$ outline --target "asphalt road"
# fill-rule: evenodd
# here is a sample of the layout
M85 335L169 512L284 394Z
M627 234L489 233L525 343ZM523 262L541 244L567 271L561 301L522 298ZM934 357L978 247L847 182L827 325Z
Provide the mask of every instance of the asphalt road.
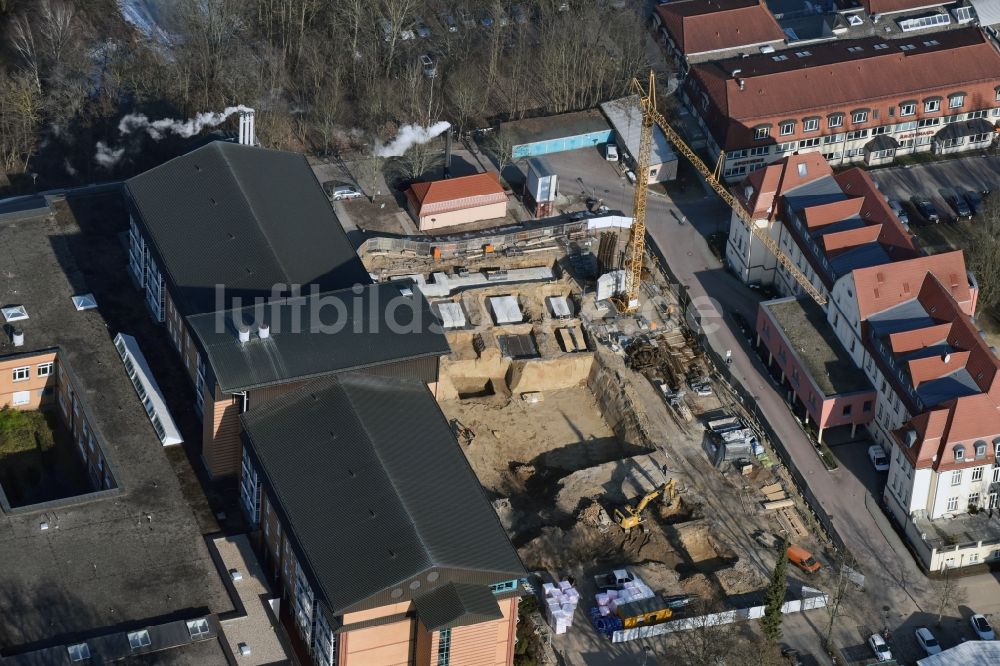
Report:
M650 198L646 227L675 275L688 289L693 299L698 299L709 345L722 354L731 349L734 375L756 396L757 402L842 538L859 562L865 576L868 603L857 603L852 612L861 623L861 627L844 627L836 634L841 641L863 642L865 631L880 629L886 621L884 608L888 607L888 623L905 661L920 657L911 635L915 626L932 625L936 619L935 591L895 532L885 527L884 515L869 495L880 496L879 480L866 463L867 443L845 444L836 454L845 462L836 471L827 471L780 394L776 392L755 353L751 352L728 313L739 312L749 321L755 321L758 298L720 265L708 248L703 236L718 230L722 219L727 226L729 214L714 196L691 192L682 199ZM1000 612L1000 586L995 576L986 574L962 579L969 607L986 614ZM945 622L945 631L938 637L946 647L971 634L967 626L968 608L959 619L957 608L946 612L958 621ZM818 631L825 630L826 618L800 616L788 624L822 625L805 634L799 647L819 654ZM678 213L691 221L688 225L677 223Z

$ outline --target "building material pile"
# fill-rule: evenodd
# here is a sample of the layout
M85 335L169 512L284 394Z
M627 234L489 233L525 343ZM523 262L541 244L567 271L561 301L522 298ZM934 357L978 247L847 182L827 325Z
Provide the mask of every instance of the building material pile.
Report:
M616 614L617 609L621 606L645 599L650 599L655 596L653 591L646 583L631 573L632 580L624 582L621 588L611 588L596 594L597 609L600 616L605 617Z
M546 606L546 618L557 634L564 634L572 625L573 619L580 596L577 590L569 580L562 580L558 584L548 583L543 584Z

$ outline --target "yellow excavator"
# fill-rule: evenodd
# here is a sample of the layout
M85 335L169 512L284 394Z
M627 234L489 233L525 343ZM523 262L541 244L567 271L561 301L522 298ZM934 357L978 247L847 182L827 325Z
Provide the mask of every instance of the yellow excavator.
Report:
M672 478L640 499L636 506L626 505L623 512L620 508L614 510L614 518L616 522L623 530L627 531L640 525L642 521L642 514L648 505L662 494L667 506L671 506L678 496L676 479Z

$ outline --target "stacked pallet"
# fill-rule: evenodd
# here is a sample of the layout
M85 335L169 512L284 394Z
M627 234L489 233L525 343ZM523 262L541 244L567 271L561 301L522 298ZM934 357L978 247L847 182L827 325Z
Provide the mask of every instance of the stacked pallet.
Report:
M554 630L556 634L564 634L572 625L573 619L580 597L579 593L571 582L564 580L557 584L547 583L543 585L546 607L546 618L549 624Z

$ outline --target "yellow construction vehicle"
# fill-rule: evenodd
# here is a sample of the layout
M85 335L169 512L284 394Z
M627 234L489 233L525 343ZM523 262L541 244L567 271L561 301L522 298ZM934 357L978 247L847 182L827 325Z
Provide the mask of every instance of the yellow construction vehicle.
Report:
M620 509L614 509L614 520L626 531L638 526L642 521L642 513L650 503L662 494L667 507L672 505L677 496L676 479L673 478L642 497L635 507L627 504L624 508L624 512Z
M654 72L650 71L648 86L645 90L637 78L632 80L631 89L638 95L643 117L642 123L640 153L635 170L636 179L633 213L624 289L614 300L620 312L634 312L638 309L645 244L646 185L652 141L652 128L654 124L660 127L668 140L691 164L733 211L754 237L762 243L775 257L777 261L819 305L826 305L827 299L812 283L769 235L766 224L758 225L751 215L720 180L725 154L721 152L714 170L710 169L684 141L657 109Z

